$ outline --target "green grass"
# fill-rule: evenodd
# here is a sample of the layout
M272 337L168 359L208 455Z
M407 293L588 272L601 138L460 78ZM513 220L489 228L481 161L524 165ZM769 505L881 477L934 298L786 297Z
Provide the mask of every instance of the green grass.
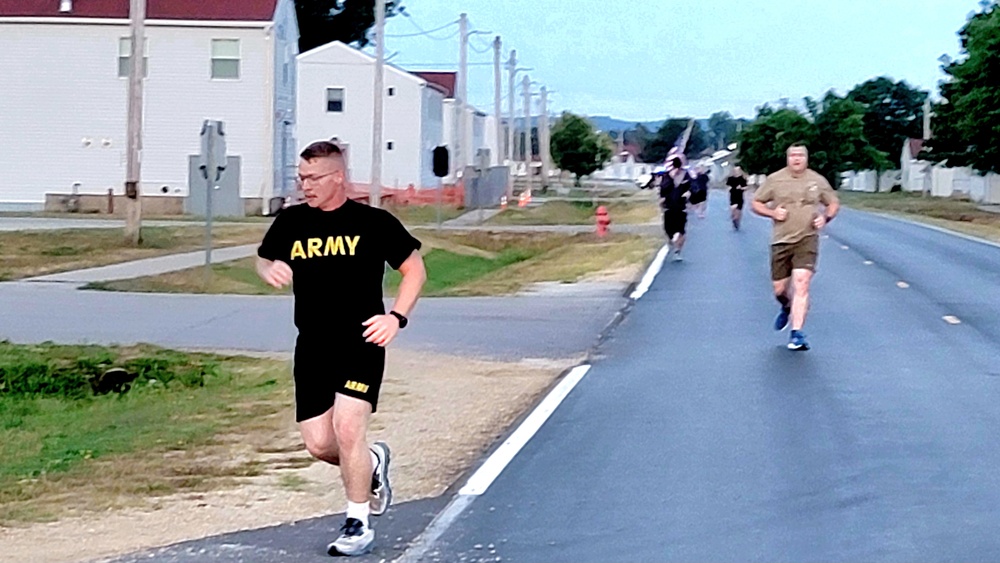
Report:
M539 251L511 248L501 252L494 258L488 258L458 254L443 249L433 249L424 256L425 266L429 275L422 294L426 296L436 296L445 295L453 288L479 279L513 264L526 260L538 255ZM398 290L401 274L396 271L389 271L386 280L387 291L393 294Z
M603 204L607 209L614 224L638 224L655 221L658 215L658 209L655 200L601 203L596 204L589 200L580 201L550 201L539 206L522 208L511 207L485 222L490 225L582 225L594 223L597 207Z
M414 206L388 207L387 209L401 221L405 225L436 224L437 220L437 207L432 205L426 206ZM443 206L441 212L441 220L446 221L457 217L463 214L467 210Z
M860 209L898 215L911 219L951 229L967 234L1000 242L1000 214L981 210L976 203L960 199L924 196L920 194L900 192L878 193L868 193L839 191L838 195L845 206Z
M49 379L72 378L72 369L58 375L57 366L89 365L95 361L111 366L128 366L133 373L147 369L147 376L137 378L129 392L95 395L87 385L83 393L60 393L44 392L53 385L39 385L39 392L17 392L8 385L0 388L0 525L12 521L50 518L46 499L58 498L72 488L75 494L101 504L123 491L165 494L204 484L208 478L221 476L219 468L206 468L208 476L195 472L181 480L164 454L210 443L216 435L256 417L288 408L290 393L284 362L184 353L149 346L119 347L38 345L24 346L0 341L0 373L8 383L10 373L24 372L26 366L50 365ZM176 371L205 371L199 381L181 381L151 375L150 366L171 364ZM253 474L253 467L235 467L228 471L229 476ZM76 375L84 378L91 375L81 368Z
M205 233L204 227L179 225L175 227L149 227L142 230L143 241L137 248L125 243L121 228L75 229L0 232L0 279L16 279L65 271L93 267L162 255L204 249ZM267 228L267 223L248 223L248 224L220 226L213 229L213 243L216 248L260 242Z
M291 290L287 288L278 289L265 284L257 275L255 267L256 257L250 257L235 261L213 264L211 277L206 281L204 266L197 267L155 276L105 282L93 282L85 285L82 289L112 291L167 293L218 294L266 295L288 295Z

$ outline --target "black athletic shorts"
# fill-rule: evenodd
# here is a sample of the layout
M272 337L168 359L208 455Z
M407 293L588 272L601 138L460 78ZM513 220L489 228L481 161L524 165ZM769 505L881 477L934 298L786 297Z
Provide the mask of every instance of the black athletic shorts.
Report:
M707 201L707 191L696 191L691 194L690 198L690 202L693 206Z
M331 334L315 335L299 335L296 342L293 373L295 386L296 420L298 422L321 415L332 407L337 393L365 400L372 405L372 412L376 411L379 393L385 367L385 348L366 342L362 334L364 328L359 326L355 336L347 337Z
M685 230L687 219L687 211L666 210L663 215L664 225L664 229L667 236L671 238L676 234L685 234Z
M730 193L730 205L735 206L739 209L742 209L744 205L744 197L743 190L731 190Z

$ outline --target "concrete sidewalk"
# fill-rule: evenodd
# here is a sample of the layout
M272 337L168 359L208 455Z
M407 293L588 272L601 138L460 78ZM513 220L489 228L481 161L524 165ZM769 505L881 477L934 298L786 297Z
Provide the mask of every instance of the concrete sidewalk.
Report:
M205 264L205 250L169 255L86 269L28 278L14 283L33 283L44 282L69 284L77 287L93 282L121 280L166 273L196 267ZM219 248L212 251L212 264L226 262L256 255L257 243L239 246Z
M66 229L123 229L126 223L121 219L83 216L71 218L49 217L18 217L0 216L0 232L61 230ZM142 224L146 227L175 227L204 226L205 222L201 220L180 220L144 220ZM212 221L214 226L253 225L263 223L227 221L224 219Z

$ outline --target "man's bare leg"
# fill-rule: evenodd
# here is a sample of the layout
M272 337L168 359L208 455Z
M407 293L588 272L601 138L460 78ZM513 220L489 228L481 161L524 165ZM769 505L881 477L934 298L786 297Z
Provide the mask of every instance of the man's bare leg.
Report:
M810 287L813 274L812 270L802 269L793 270L794 296L792 303L792 330L800 331L804 326L809 308L810 294Z

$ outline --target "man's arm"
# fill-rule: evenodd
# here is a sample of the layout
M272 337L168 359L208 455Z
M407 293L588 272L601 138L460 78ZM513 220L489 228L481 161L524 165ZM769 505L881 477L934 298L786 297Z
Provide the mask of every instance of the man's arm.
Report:
M754 199L751 206L753 211L757 214L777 221L783 221L787 216L787 212L783 207L771 208L768 204L755 199Z
M423 286L426 281L426 272L424 263L419 251L414 251L403 263L399 269L402 277L397 296L392 309L405 316L409 316L418 299Z
M402 276L398 294L392 310L404 316L408 317L416 303L423 285L426 280L426 272L423 260L419 252L415 249L398 269ZM367 328L363 334L367 341L385 347L392 341L400 329L400 320L391 314L373 316L362 324Z
M276 288L281 288L292 282L292 270L285 262L269 260L258 256L256 263L256 270L259 277L268 284Z

